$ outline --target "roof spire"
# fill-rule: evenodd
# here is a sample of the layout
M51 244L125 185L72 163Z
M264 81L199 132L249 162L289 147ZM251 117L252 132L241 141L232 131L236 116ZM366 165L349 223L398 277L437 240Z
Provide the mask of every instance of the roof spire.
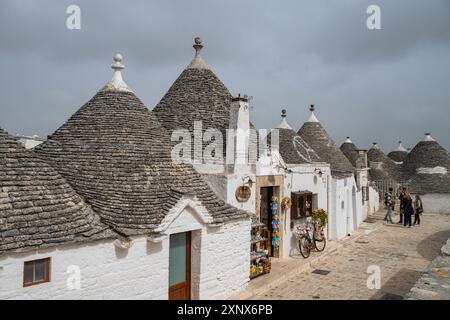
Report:
M125 68L125 67L122 63L122 59L123 59L122 55L118 53L116 53L113 58L114 62L111 67L113 70L118 71L119 71Z
M407 152L407 149L402 145L402 141L399 141L399 147L398 145L397 149L393 150L396 151Z
M311 113L311 114L307 121L305 122L319 122L319 121L315 115L314 110L315 112L315 106L312 104L311 104L309 109Z
M436 141L431 135L430 133L425 133L425 136L423 140L421 141Z
M351 137L346 137L346 139L344 143L352 143L351 139L349 138Z
M195 50L195 56L194 58L188 66L187 69L209 69L209 68L206 63L202 58L200 54L200 52L203 48L202 41L199 36L194 39L194 44L193 46Z
M197 56L199 55L201 50L203 47L202 42L200 38L201 37L196 37L194 40L194 44L193 46L196 52L195 56L196 55Z
M113 77L105 86L102 90L109 91L111 91L132 92L132 91L124 81L122 77L121 70L125 68L125 67L122 63L122 55L118 53L116 53L113 58L114 62L111 66L111 67L114 71Z
M282 129L288 129L292 130L292 127L288 124L286 119L287 115L286 109L282 109L281 114L282 121L281 121L280 125L277 126L277 128Z
M373 144L372 148L375 149L380 149L380 148L377 142L373 142Z

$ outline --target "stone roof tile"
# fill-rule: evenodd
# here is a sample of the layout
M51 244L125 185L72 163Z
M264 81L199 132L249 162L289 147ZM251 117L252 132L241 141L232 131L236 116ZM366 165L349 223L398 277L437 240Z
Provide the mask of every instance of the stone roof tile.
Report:
M32 153L21 146L19 142L0 128L0 253L12 251L16 252L48 247L60 244L88 241L115 237L108 227L99 221L100 219L74 190L67 184L66 180L45 162L35 157Z
M173 145L168 134L155 117L133 92L122 90L112 90L108 89L101 90L81 108L43 144L34 151L53 166L93 208L101 216L102 220L119 232L128 235L149 233L160 224L181 194L187 193L196 196L208 210L215 221L224 221L230 219L246 217L247 213L230 206L218 198L192 166L185 164L178 164L172 160L171 153Z
M317 154L323 162L329 163L331 167L331 172L333 176L338 178L351 176L354 169L352 165L325 130L314 114L314 107L311 105L311 115L308 121L305 122L298 132L298 135L303 138L304 141L315 150Z

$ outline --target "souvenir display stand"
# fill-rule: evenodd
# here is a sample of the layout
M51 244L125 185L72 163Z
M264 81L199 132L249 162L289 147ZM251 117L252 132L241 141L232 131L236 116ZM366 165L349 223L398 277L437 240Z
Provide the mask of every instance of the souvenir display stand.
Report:
M265 225L259 222L256 217L252 218L251 232L251 236L250 273L250 277L251 279L270 272L271 266L269 255L269 248L270 242L269 238L270 234L269 231Z

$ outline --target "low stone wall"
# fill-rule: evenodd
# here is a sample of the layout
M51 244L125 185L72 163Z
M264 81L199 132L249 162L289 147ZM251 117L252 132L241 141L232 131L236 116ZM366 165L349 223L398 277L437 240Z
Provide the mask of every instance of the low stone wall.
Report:
M441 249L440 255L435 259L431 263L424 274L419 279L405 298L409 300L450 300L450 240L449 238Z

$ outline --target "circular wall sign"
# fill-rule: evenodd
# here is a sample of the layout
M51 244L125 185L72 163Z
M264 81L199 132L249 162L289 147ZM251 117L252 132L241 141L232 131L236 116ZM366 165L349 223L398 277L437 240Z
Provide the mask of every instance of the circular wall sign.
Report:
M248 201L251 195L251 189L247 186L241 186L237 188L235 193L236 199L240 202L244 202Z

